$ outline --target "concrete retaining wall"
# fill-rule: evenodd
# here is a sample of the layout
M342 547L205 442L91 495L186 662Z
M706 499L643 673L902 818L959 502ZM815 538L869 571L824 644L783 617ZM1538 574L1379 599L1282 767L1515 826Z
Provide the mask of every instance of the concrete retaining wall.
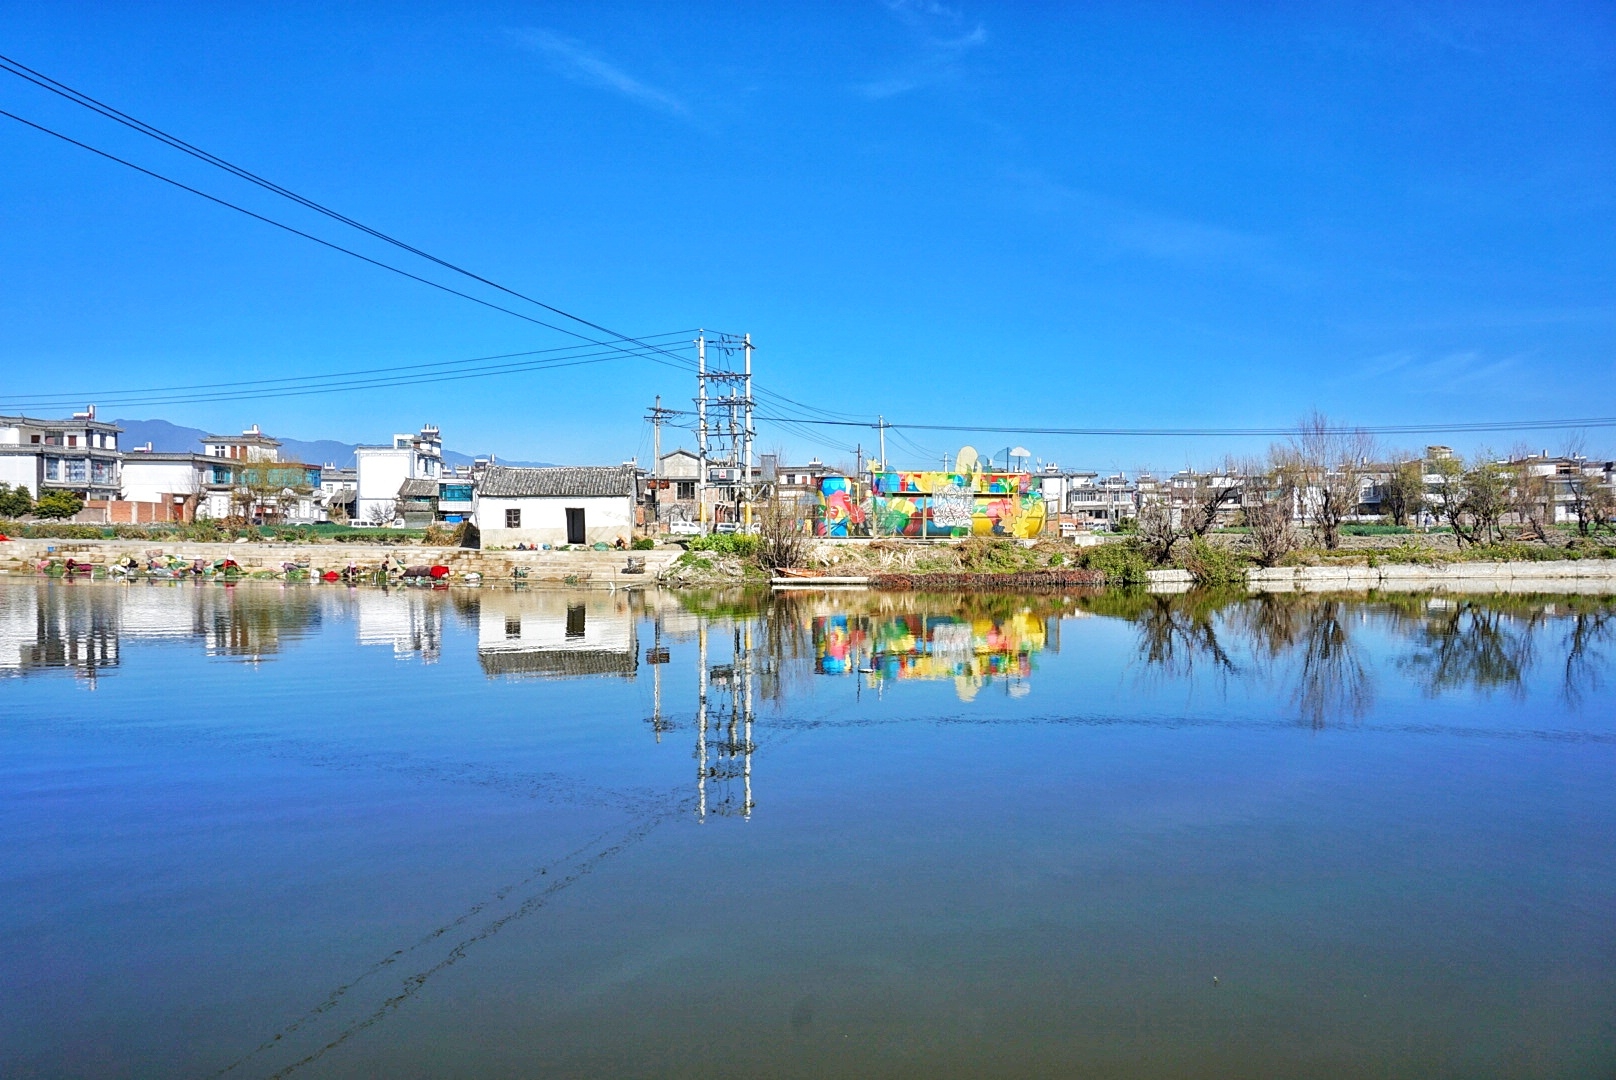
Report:
M1616 559L1539 562L1482 563L1453 563L1436 566L1400 564L1382 566L1310 567L1259 569L1248 571L1248 587L1259 592L1303 591L1425 591L1434 589L1458 592L1507 592L1616 593Z
M132 556L142 561L157 556L211 562L229 557L249 572L261 569L279 571L286 562L306 563L314 575L327 570L340 571L351 563L363 569L379 567L385 560L402 559L408 565L448 565L457 581L466 572L480 572L486 582L495 583L514 580L513 570L525 568L527 582L590 585L650 583L683 552L675 547L641 551L482 551L453 547L364 544L318 544L163 542L144 540L72 540L20 539L0 543L0 568L14 573L30 571L39 561L51 558L108 565ZM644 575L623 575L629 555L646 560Z

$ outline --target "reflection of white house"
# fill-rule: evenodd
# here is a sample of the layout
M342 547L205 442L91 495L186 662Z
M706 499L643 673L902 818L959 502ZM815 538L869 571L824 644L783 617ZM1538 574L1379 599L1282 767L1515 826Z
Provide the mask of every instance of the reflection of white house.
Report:
M0 590L4 603L0 607L0 675L15 675L42 668L66 668L93 679L100 671L119 665L119 605L122 598L120 591L101 588L55 588L20 588Z
M552 676L613 675L632 678L636 670L636 640L634 616L625 597L607 593L486 592L479 594L478 635L479 662L487 675L548 675Z
M438 660L442 644L442 595L428 592L358 590L354 597L357 610L357 639L362 646L390 646L395 656L418 654L428 663Z
M394 512L401 485L408 480L437 480L444 471L441 434L437 427L425 424L417 435L395 434L390 446L360 446L356 448L356 502L353 519L359 523L374 524L391 523L396 516Z
M633 466L533 468L490 466L480 479L475 492L475 519L484 548L512 547L519 543L534 545L575 545L631 541L635 521L636 473Z

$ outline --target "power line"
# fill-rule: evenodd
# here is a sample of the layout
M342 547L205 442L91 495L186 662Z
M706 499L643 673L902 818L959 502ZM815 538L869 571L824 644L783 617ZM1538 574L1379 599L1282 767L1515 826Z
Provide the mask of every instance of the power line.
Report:
M189 404L193 403L280 398L457 381L537 370L553 370L643 355L613 348L604 351L492 366L471 371L401 375L354 381L345 384L237 391L169 397L144 398L113 401L114 406Z
M393 237L245 169L119 110L4 55L0 55L0 68L114 121L280 196L407 252L572 321L615 338L643 347L646 343L508 287ZM6 115L133 168L139 167L6 112ZM414 278L511 314L516 313L421 278ZM177 182L142 169L147 174L180 186ZM406 272L369 259L365 260L400 273ZM190 191L210 199L205 193L186 187ZM337 248L360 258L367 258L345 249ZM298 232L310 239L324 243L311 235ZM264 217L259 219L272 224L280 224Z
M577 354L592 347L584 344L452 360L410 364L272 379L230 381L226 382L113 390L83 391L12 397L5 402L9 406L32 407L52 407L95 399L98 404L144 404L165 403L144 400L154 395L169 393L200 393L204 391L227 392L236 388L282 386L329 381L361 376L447 368L532 356L545 356L558 353ZM647 336L648 341L682 335L686 330Z

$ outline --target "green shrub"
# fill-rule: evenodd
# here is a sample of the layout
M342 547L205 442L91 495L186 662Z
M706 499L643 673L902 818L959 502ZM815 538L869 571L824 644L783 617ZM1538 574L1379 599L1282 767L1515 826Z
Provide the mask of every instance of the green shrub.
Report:
M649 537L636 538L632 543L631 550L650 550L655 548L655 541Z
M13 490L8 484L0 483L0 517L19 517L30 512L33 507L33 501L28 488L20 485Z
M1340 528L1341 535L1362 536L1403 535L1409 534L1414 531L1406 526L1387 524L1346 524Z
M1203 537L1194 537L1180 561L1181 567L1189 571L1197 584L1204 586L1216 586L1245 584L1245 564L1233 551L1210 543Z
M1130 538L1117 542L1105 543L1092 548L1085 553L1083 561L1086 568L1099 571L1105 576L1106 585L1131 585L1144 584L1149 580L1148 572L1153 566L1136 539Z
M720 555L744 557L754 556L759 549L760 541L757 536L743 533L714 533L709 535L692 537L685 541L686 551L709 552Z
M48 519L63 519L73 517L83 508L83 500L76 492L53 490L43 493L35 503L34 512L38 517Z

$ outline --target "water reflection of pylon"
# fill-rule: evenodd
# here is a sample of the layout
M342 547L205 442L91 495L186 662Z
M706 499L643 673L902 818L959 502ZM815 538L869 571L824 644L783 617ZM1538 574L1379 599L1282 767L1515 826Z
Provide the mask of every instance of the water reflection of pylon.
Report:
M754 680L751 626L735 626L733 633L733 654L731 664L708 665L708 630L704 624L698 631L698 653L699 673L696 757L698 761L698 817L704 821L708 813L734 815L749 819L753 807L751 777ZM742 790L739 803L734 796L734 781L741 781Z
M662 714L661 703L661 667L669 662L669 651L661 644L662 620L659 612L654 620L654 640L653 647L647 650L645 660L652 667L653 679L653 713L650 720L657 743L661 743L661 735L670 726Z

